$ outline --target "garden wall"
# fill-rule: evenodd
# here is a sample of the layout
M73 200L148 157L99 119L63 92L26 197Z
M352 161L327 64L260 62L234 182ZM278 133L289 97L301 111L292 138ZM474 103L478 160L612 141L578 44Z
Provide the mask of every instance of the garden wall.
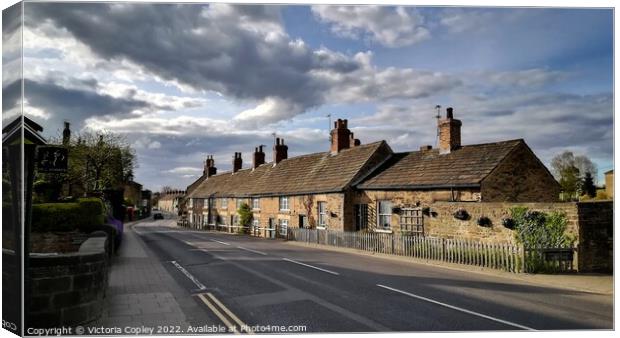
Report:
M426 235L447 238L463 238L483 242L515 243L514 231L503 227L502 219L510 217L510 208L517 206L523 206L529 209L544 212L560 211L565 213L568 221L567 233L574 238L577 249L574 262L580 272L598 271L611 272L613 265L613 201L593 201L591 202L565 203L546 203L454 202L437 202L430 204L430 210L433 215L424 219ZM454 212L460 208L465 209L470 216L468 220L458 220L453 217ZM482 227L477 224L478 217L488 217L491 221L492 227Z
M579 233L579 263L580 271L585 272L605 272L609 273L613 272L613 201L605 201L603 202L582 202L577 204L578 211Z
M106 248L108 239L103 232L97 232L83 243L78 252L58 255L36 255L31 257L29 269L32 277L29 287L31 299L29 313L27 317L27 327L37 328L56 327L61 325L70 326L80 325L94 321L101 316L103 303L108 283L109 256Z

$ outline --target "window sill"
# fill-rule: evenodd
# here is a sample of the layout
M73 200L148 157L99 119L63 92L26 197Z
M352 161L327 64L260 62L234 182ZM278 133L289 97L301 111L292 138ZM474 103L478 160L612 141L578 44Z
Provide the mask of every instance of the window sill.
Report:
M321 230L326 230L327 229L326 226L317 226L316 229Z

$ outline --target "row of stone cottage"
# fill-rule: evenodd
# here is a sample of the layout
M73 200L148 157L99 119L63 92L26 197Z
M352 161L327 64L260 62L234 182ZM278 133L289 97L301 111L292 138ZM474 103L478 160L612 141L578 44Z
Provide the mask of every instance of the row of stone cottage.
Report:
M522 139L472 145L461 145L461 121L454 118L452 108L448 108L445 118L438 120L439 136L439 150L425 145L417 151L395 153L385 141L362 144L347 127L347 120L337 120L331 132L331 146L329 151L287 158L288 147L282 139L277 139L273 149L273 162L266 163L262 145L254 150L252 168L243 169L241 153L234 153L233 170L218 174L212 156L207 158L202 176L187 188L185 211L190 225L199 228L209 225L238 225L238 208L245 202L252 208L254 228L261 228L260 235L271 235L267 228L284 234L287 227L303 227L347 231L424 232L424 217L428 217L428 212L422 213L423 208L446 202L552 202L558 199L560 187L551 174Z

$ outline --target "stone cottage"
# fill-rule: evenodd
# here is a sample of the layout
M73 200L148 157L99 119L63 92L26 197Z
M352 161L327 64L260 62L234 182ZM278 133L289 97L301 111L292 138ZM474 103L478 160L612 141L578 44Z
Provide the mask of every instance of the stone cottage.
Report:
M368 229L375 231L400 231L423 232L422 207L439 202L553 202L558 199L560 187L551 174L522 139L474 145L461 145L461 121L454 118L452 108L448 108L445 118L439 120L439 150L426 145L417 151L396 153L383 141L362 145L348 128L346 120L337 120L331 132L331 145L329 151L289 158L284 140L277 139L273 149L273 162L266 163L262 146L255 149L252 168L243 169L241 153L234 154L232 171L217 174L212 157L206 160L204 175L188 188L188 220L195 228L207 225L238 225L237 209L245 202L253 209L253 227L270 230L260 234L270 236L278 233L285 234L287 227L327 228L332 230L353 231Z

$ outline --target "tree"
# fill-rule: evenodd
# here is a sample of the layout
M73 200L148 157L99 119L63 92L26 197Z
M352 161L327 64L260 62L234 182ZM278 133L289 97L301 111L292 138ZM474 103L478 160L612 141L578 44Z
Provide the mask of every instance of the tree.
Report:
M552 173L559 181L562 188L565 193L572 197L582 189L582 183L585 177L580 175L590 174L594 183L597 173L596 165L585 155L580 155L576 156L570 151L564 151L564 152L555 156L551 161Z
M579 171L575 166L570 166L563 169L560 173L561 178L559 182L565 195L570 199L574 199L578 194L580 190L581 186L581 181L579 177Z
M36 177L57 186L65 185L69 187L67 194L71 195L77 192L72 189L81 186L80 192L86 194L95 191L100 191L104 189L118 189L126 182L133 180L133 171L137 166L135 151L131 148L123 137L109 132L82 132L77 139L73 138L65 145L69 149L68 169L66 173L60 174L40 174Z
M239 223L240 225L245 227L250 226L253 216L252 210L248 204L243 202L237 211L239 215Z
M586 172L582 184L581 192L590 197L595 197L596 195L596 186L594 185L594 181L592 176L590 172Z

